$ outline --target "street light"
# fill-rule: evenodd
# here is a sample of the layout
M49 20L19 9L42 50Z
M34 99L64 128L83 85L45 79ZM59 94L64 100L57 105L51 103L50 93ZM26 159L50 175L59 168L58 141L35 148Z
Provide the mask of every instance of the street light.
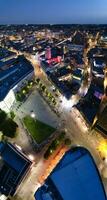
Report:
M68 109L72 108L72 101L71 100L67 100L65 97L61 97L62 105L62 107L66 107L64 108Z
M32 112L31 115L32 118L35 118L36 116L34 112Z
M8 198L4 195L1 195L0 198L0 200L6 200Z
M100 153L102 157L107 158L107 141L106 140L102 140L98 147L99 153Z
M34 156L30 154L28 156L31 161L34 161Z
M107 159L106 157L104 161L105 163L107 166Z
M15 145L17 148L18 149L21 151L22 149L19 145L15 144Z

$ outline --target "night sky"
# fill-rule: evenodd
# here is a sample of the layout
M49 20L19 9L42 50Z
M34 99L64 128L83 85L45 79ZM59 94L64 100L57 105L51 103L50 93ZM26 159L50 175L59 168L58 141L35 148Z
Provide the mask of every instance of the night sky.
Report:
M7 24L16 23L14 24L32 23L39 24L39 23L43 24L48 23L52 24L65 23L71 24L74 23L98 23L96 24L103 23L107 23L107 0L0 0L0 24Z

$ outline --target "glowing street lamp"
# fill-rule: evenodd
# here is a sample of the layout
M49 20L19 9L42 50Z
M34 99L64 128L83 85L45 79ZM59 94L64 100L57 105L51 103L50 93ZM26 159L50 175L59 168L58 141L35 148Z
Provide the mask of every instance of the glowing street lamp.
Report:
M15 144L15 145L17 148L18 149L21 151L22 149L19 145Z
M35 118L36 116L34 112L32 112L31 115L32 118Z
M107 158L107 141L106 140L102 140L99 146L98 145L98 149L102 157L103 156L105 158Z
M28 156L31 161L34 161L34 156L30 154Z
M73 108L72 107L72 101L71 100L67 100L66 98L61 96L60 98L62 102L62 107L66 108L67 109Z
M6 200L8 198L4 195L1 195L0 198L0 200Z

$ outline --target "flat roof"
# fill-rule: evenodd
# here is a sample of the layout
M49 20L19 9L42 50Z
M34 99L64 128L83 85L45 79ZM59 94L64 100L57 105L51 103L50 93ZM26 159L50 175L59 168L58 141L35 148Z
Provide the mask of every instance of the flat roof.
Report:
M88 92L84 98L84 101L81 102L81 100L76 106L83 114L87 121L91 124L92 124L95 117L99 110L100 102L101 104L101 99L104 93L104 89L94 84L91 84L89 89Z
M83 70L82 70L78 68L73 71L73 76L77 77L82 78L83 74Z
M19 56L18 58L11 60L13 61L9 63L9 60L8 63L8 67L7 65L7 61L5 66L5 62L4 64L1 71L0 72L0 101L2 101L6 96L11 88L12 88L25 77L30 73L34 71L34 69L30 62L27 60L26 60L24 56Z
M82 70L79 68L78 68L72 72L72 71L69 66L64 66L53 70L52 72L48 72L46 73L55 85L64 96L68 99L70 99L71 96L76 93L79 88L80 88L80 84L82 80L83 75L82 74ZM61 78L63 78L66 80L61 80ZM73 78L69 76L72 75L73 75ZM66 77L69 77L67 81ZM78 87L77 85L78 83Z
M24 159L24 157L20 154L13 148L11 147L13 146L7 145L6 144L4 151L2 153L3 160L8 164L11 165L12 169L13 168L18 172L20 172L20 169L21 171L26 164L26 159Z
M16 53L10 51L4 48L0 47L0 60L2 60L9 57L16 55Z
M59 163L55 168L48 178L46 180L43 186L39 188L35 194L35 196L36 200L44 200L42 199L48 200L47 195L48 194L52 200L71 200L69 199L76 200L95 200L93 199L100 200L106 200L106 196L105 193L104 188L94 161L89 152L85 149L81 147L77 147L77 148L72 149L65 153L65 154Z
M2 165L0 162L0 192L5 195L7 196L9 195L13 195L15 192L18 186L25 175L30 167L32 163L31 162L25 155L14 146L12 144L8 143L6 143L0 142L0 154L2 161Z
M102 112L103 113L100 113L97 123L97 127L100 128L98 129L107 135L107 105Z

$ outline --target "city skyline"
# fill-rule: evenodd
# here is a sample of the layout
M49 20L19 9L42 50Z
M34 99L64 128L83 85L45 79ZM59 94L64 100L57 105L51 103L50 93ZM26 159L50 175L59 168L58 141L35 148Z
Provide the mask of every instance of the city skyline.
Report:
M107 20L107 14L106 12L107 8L107 4L106 0L98 0L100 1L94 0L81 0L71 0L73 1L67 0L61 0L59 1L55 0L50 2L49 0L41 1L43 0L36 0L38 1L32 0L26 0L20 1L22 0L16 1L12 0L6 1L8 0L1 0L0 5L0 24L105 24Z
M15 25L9 25L0 25L0 199L21 200L43 200L44 197L47 200L52 199L77 200L90 200L94 199L101 200L106 200L107 190L107 25L64 25L35 25L31 24Z
M107 0L7 0L0 0L0 200L50 200L71 200L95 200L107 200Z

